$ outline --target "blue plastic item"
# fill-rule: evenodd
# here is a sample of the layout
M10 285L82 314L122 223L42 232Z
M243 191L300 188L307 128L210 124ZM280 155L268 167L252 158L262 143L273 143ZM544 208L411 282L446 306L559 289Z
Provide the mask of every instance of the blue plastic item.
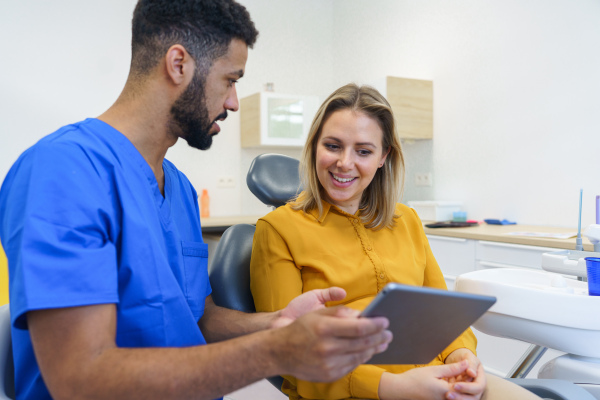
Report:
M484 219L484 220L487 224L496 225L512 225L516 224L516 222L512 222L505 219L501 220L497 219Z
M596 257L585 257L586 263L589 295L596 296L600 296L600 258Z

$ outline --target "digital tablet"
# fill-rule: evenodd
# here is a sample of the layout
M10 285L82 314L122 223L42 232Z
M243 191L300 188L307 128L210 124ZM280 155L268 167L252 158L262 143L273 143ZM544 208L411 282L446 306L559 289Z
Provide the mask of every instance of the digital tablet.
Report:
M390 283L379 293L361 314L362 317L374 317L383 316L388 318L390 322L389 330L393 333L394 338L385 352L373 356L367 363L372 364L428 364L492 306L496 301L495 297L486 296L436 289Z

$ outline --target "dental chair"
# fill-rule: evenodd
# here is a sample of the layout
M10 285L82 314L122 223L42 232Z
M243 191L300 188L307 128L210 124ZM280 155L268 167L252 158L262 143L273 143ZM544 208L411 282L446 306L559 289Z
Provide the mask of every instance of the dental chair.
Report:
M14 368L12 352L11 337L11 329L9 304L6 304L0 307L0 400L11 400L15 399L14 380Z
M256 312L250 288L250 263L255 225L239 224L230 227L222 235L208 269L213 301L220 306L244 312ZM277 154L262 154L254 159L247 175L247 184L251 192L266 205L276 208L283 205L300 191L299 161L291 157ZM267 378L269 382L279 390L284 382L281 376Z
M513 376L525 376L548 347L567 353L551 360L542 366L538 374L541 382L550 381L567 383L581 391L574 399L600 399L600 316L597 312L600 308L600 297L588 296L587 283L565 277L561 274L546 271L504 268L496 268L469 272L458 276L455 285L455 290L470 293L491 295L497 298L497 303L472 325L478 330L489 335L518 340L533 344L509 374ZM544 260L549 253L543 256L542 266L545 270Z
M256 312L250 288L250 262L255 225L240 224L232 226L225 231L218 245L209 268L209 276L212 289L212 297L215 303L220 306L245 312ZM301 191L298 171L299 161L290 157L276 154L263 154L254 159L250 167L247 177L247 184L252 193L256 196L265 204L275 208L283 205ZM560 400L594 400L594 397L584 390L569 382L552 379L508 379L545 399ZM278 376L267 379L280 391L283 379Z

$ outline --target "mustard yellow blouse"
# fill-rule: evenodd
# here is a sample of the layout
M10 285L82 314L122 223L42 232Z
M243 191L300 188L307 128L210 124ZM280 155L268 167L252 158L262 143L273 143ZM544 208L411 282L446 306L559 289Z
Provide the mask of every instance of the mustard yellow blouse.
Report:
M302 293L313 289L337 286L346 289L347 297L341 302L333 302L327 306L342 304L361 311L387 283L392 282L446 289L444 278L431 250L416 211L397 203L396 212L399 216L393 229L384 228L376 231L366 228L356 215L351 215L324 201L324 214L320 219L317 210L307 213L294 210L288 205L280 207L257 222L251 262L251 287L257 311L275 311L283 308L294 298ZM361 365L348 375L333 383L313 383L286 376L283 388L292 400L301 399L340 399L359 398L378 399L378 387L382 372L402 373L417 365ZM467 348L475 352L476 339L470 329L459 337L429 365L439 365L453 351L459 348Z

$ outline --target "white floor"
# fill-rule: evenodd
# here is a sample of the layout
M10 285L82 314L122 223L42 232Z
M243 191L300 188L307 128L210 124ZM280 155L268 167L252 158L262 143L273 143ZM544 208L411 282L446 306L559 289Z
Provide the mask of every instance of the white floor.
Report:
M283 394L266 380L262 380L225 396L225 400L285 400L289 398Z

